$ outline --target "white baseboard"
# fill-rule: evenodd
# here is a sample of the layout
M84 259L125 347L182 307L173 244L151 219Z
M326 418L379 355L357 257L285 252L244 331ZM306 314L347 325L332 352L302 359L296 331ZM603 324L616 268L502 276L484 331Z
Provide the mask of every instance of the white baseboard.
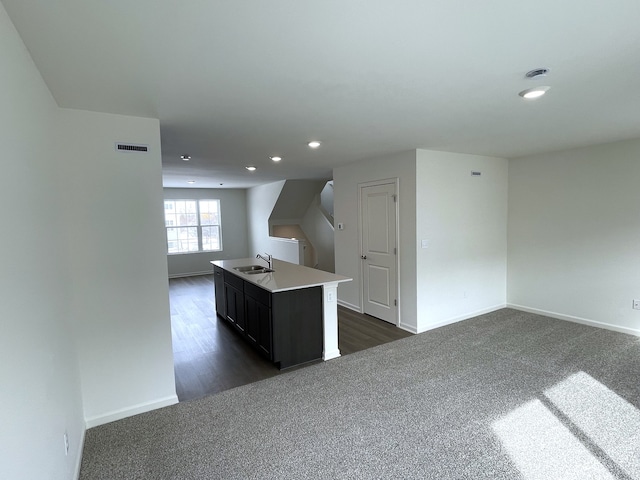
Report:
M77 480L79 479L82 460L83 451L84 443L86 428L83 428L79 441L78 451L76 453L77 455L76 460L76 464L73 478Z
M505 308L508 305L504 304L500 304L465 314L461 316L455 317L433 324L427 326L419 329L416 333L421 333L438 328L455 323L466 320L470 319L477 316L489 313Z
M415 326L407 324L401 322L398 324L398 328L399 328L413 334L417 334L418 332L417 328Z
M169 274L168 278L179 278L196 276L209 275L213 275L213 269L210 269L212 270L197 272L178 273L176 274Z
M337 301L338 305L342 306L346 308L354 311L360 313L362 313L361 309L359 306L351 304L351 303L338 299Z
M507 304L506 307L522 311L541 315L562 320L605 329L636 336L640 336L640 330L631 328L618 326L613 324L605 323L579 317L567 315L535 308L533 308L515 304Z
M85 419L86 428L90 428L115 421L124 418L168 406L178 403L178 399L177 395L173 395L150 402L144 403L121 409Z
M357 313L364 313L360 307L338 299L338 305L342 306ZM418 333L415 327L411 325L405 324L401 322L397 327L404 330L414 334Z
M340 357L341 355L339 349L335 349L335 350L327 352L323 352L323 360L325 361Z

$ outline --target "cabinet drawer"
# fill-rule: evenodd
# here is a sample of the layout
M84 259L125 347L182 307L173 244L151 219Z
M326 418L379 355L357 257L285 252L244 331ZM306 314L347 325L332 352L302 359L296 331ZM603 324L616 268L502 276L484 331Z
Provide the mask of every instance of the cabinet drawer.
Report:
M244 294L250 296L260 303L269 307L271 307L271 293L266 290L248 282L244 282Z
M225 270L223 273L224 277L224 282L236 288L242 292L244 284L244 280L236 276Z

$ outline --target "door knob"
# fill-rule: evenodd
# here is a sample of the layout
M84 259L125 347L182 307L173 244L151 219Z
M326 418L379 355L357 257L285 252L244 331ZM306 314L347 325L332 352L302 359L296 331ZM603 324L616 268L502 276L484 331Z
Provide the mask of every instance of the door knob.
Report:
M367 258L367 256L365 255L361 255L361 259L366 260Z

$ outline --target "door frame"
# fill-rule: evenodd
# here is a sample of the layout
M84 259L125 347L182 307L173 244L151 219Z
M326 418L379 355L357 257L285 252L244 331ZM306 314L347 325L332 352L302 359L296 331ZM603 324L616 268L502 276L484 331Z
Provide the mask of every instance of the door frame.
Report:
M401 324L401 306L400 295L401 291L400 272L400 257L401 253L400 242L400 212L399 207L401 199L400 195L399 180L398 176L390 178L358 183L358 208L357 212L358 222L358 256L362 255L363 247L363 229L362 208L362 190L367 187L394 184L396 199L394 203L395 207L395 219L396 253L395 257L396 279L396 286L395 299L397 300L396 313L396 328ZM360 262L359 276L360 286L359 290L360 306L360 313L364 314L364 263Z

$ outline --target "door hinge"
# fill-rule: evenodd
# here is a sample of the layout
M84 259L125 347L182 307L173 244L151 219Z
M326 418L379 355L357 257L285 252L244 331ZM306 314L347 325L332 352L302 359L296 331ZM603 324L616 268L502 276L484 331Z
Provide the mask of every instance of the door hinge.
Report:
M394 299L394 306L397 306L397 299Z
M398 248L394 247L394 255L397 255L397 249Z
M394 203L398 202L397 201L397 195L395 194L390 195L392 196Z

